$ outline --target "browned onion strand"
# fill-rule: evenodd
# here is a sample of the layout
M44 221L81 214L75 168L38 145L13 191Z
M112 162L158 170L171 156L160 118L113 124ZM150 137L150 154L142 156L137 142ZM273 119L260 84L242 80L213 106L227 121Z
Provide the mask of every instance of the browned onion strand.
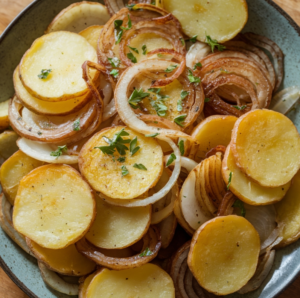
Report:
M233 214L233 212L234 208L232 207L235 201L236 201L236 197L234 196L232 192L228 191L224 196L222 201L219 207L218 211L217 216L224 216Z
M216 155L217 152L219 152L223 154L223 156L225 155L226 147L222 145L219 145L215 147L210 150L206 153L205 158L209 158L211 156Z
M111 16L113 16L115 14L125 6L123 0L104 0L104 2Z

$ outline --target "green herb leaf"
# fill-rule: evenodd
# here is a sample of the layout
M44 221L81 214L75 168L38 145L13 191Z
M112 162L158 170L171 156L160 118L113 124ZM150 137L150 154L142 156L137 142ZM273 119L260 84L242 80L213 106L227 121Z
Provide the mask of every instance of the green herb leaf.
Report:
M125 167L127 166L122 165L124 166L121 166L122 173L122 177L123 177L129 174L129 172L127 168Z
M128 45L128 49L129 47L130 49L138 54L139 54L139 53L138 49L131 47Z
M182 105L182 100L178 100L177 103L177 111L181 112L183 108Z
M73 126L73 130L75 131L79 131L80 129L80 119L78 119L74 121Z
M127 57L134 63L137 63L137 60L135 56L130 52L131 53L127 53Z
M125 27L121 26L120 28L124 30L128 30L132 28L132 22L128 13L128 18L127 27Z
M193 76L193 74L191 70L188 70L188 78L191 83L195 83L197 84L201 82L200 78L198 77Z
M130 11L133 10L138 10L134 8L136 4L128 4L124 6L126 6L126 9L127 7Z
M205 103L209 102L210 100L210 98L205 98Z
M183 46L185 46L185 42L184 38L180 38L180 40Z
M123 20L115 20L114 23L114 28L117 30L119 30L122 24L123 24Z
M234 173L230 172L227 186L227 190L229 190L232 179L232 174Z
M197 36L199 35L194 35L190 40L190 42L195 43L197 40Z
M118 69L114 69L109 73L115 78L117 78L119 75L119 70Z
M156 1L154 0L152 2L151 0L151 5L156 5Z
M180 140L178 144L179 148L180 151L182 156L183 156L185 152L184 145L184 140Z
M111 65L111 66L116 68L119 67L120 63L120 60L116 57L112 57L114 58L108 58L108 60Z
M127 157L122 156L118 158L117 161L119 161L121 163L125 162L126 158Z
M115 35L116 43L114 44L119 44L121 40L123 34L123 30L122 30L118 32L115 30Z
M157 55L158 58L163 58L163 54L159 53Z
M50 156L53 156L58 157L62 155L64 151L65 152L68 150L66 145L62 146L58 146L58 149L57 150L50 153Z
M166 167L170 166L173 162L175 159L176 161L176 156L173 152L169 157L166 164Z
M122 31L121 26L123 24L123 20L115 20L114 23L115 32L115 36L116 44L120 43L123 33L123 29Z
M166 116L166 113L168 110L167 106L165 104L165 100L170 97L169 96L160 94L161 88L151 88L147 90L154 93L155 93L156 99L157 100L150 100L150 103L157 113L157 115L162 116Z
M195 69L196 71L197 67L202 67L202 64L199 62L195 64L193 68L194 71Z
M245 105L241 106L232 106L238 110L243 110L248 107Z
M144 44L142 47L143 55L146 55L147 53L147 46Z
M141 147L137 146L137 137L135 137L130 143L130 148L131 156L133 156L140 148Z
M222 45L219 44L217 40L211 38L210 36L206 35L206 42L211 48L211 49L213 53L216 46L219 51L224 51L222 50L226 49L226 47Z
M176 65L170 65L165 71L165 72L169 73L174 71L178 66Z
M151 94L144 92L142 88L138 89L140 90L135 89L129 98L128 102L132 108L137 109L138 107L139 102L141 102L144 98L149 96Z
M232 206L232 207L239 208L241 210L241 214L244 218L246 214L246 210L244 206L244 202L240 201L242 200L237 199Z
M99 149L105 154L109 155L113 155L115 151L114 147L108 146L102 146L98 147L94 147L94 149Z
M143 164L139 164L135 163L133 166L133 167L138 169L147 171L147 169Z
M152 134L148 134L144 136L146 137L152 137L153 138L159 135L159 133L156 133Z
M47 79L48 75L52 72L52 69L42 69L40 74L37 76L41 79Z
M189 94L189 92L187 91L182 90L180 96L181 96L181 100L184 100Z
M139 256L139 257L143 257L150 256L153 254L151 250L147 247Z
M176 116L178 117L174 118L174 122L178 125L182 127L184 127L184 125L182 124L187 116L188 115L179 115L181 116Z

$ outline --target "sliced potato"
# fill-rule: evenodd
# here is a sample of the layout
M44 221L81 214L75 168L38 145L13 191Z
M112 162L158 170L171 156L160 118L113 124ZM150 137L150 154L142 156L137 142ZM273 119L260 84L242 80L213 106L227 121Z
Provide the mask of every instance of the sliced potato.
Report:
M221 43L231 39L235 36L242 30L246 23L248 18L248 9L246 0L227 0L217 1L195 0L182 1L180 0L164 0L163 3L165 9L176 16L179 20L182 26L184 33L191 37L196 35L198 40L204 42L206 41L206 34Z
M247 113L241 117L235 124L232 136L231 149L238 167L247 175L263 186L270 187L276 187L284 185L290 181L300 168L300 137L298 132L292 121L282 114L274 111L263 109L265 110L254 110Z
M27 244L37 259L41 262L49 269L58 273L66 275L75 276L80 276L88 274L92 272L96 268L96 264L78 252L74 243L65 248L61 249L50 249L42 247L33 241L26 237Z
M65 165L45 165L32 171L21 180L15 202L13 214L13 221L15 229L22 234L34 241L42 247L54 249L61 249L79 240L89 229L94 219L96 211L95 200L92 191L89 186L83 179L76 170L69 166Z
M227 295L237 291L245 285L249 281L256 271L260 249L260 239L258 234L254 227L243 217L234 215L219 217L211 220L200 227L194 235L192 241L190 251L188 257L188 265L194 276L200 285L208 291L217 295Z
M7 100L5 101L0 103L0 130L7 128L9 125L8 112L9 100Z
M111 18L107 10L106 6L99 3L84 1L72 4L60 12L53 20L48 27L45 33L56 31L69 31L77 33L85 29L90 26L95 25L103 25Z
M103 28L103 26L95 25L93 26L91 26L83 30L78 34L82 36L94 47L94 48L97 52L97 48L98 40L99 36Z
M151 212L152 210L151 205L144 207L137 207L129 208L110 205L99 198L96 203L97 207L97 214L94 222L89 231L85 236L88 241L98 247L108 249L118 249L127 247L137 242L146 234L151 222Z
M82 77L82 64L87 60L97 63L97 55L95 50L85 38L75 33L64 31L60 31L47 34L35 40L30 49L24 55L21 61L19 69L21 81L29 93L33 96L46 101L57 101L66 100L85 95L89 91L85 81ZM40 78L42 70L51 70L45 78ZM92 79L96 77L96 73L93 69L90 73Z
M0 157L7 159L18 150L18 148L16 144L16 142L19 137L14 131L4 131L4 132L0 134Z
M28 156L19 150L3 163L0 170L0 178L2 189L6 197L13 206L14 202L16 196L20 180L31 171L36 168L43 165L43 163Z
M86 298L109 298L113 297L132 298L136 298L140 297L147 298L174 298L175 296L174 284L170 276L166 272L156 265L148 263L137 268L123 270L119 271L104 269L94 277L89 286L87 291Z
M291 186L285 197L278 203L275 206L277 213L277 221L280 228L280 236L284 238L279 245L279 247L283 247L288 245L294 242L300 238L300 172L298 172L294 178Z
M241 200L248 204L253 205L263 205L272 204L281 200L285 195L289 189L291 182L289 182L283 186L272 188L267 188L263 186L252 180L248 177L236 166L234 158L229 146L228 145L223 161L223 167L222 171L223 177L225 182L228 183L230 173L232 173L231 182L229 186L230 191Z
M86 277L81 278L79 281L79 293L78 298L86 298L86 295L88 287L93 278L100 272L98 271L95 272Z
M230 144L232 130L237 119L236 117L232 116L222 116L216 115L218 116L212 116L208 117L203 121L193 130L192 135L197 141L199 143L199 147L195 156L195 160L198 162L205 158L206 153L213 148L219 145L228 146L229 142Z
M94 189L113 199L132 199L137 197L156 185L163 171L163 153L161 148L158 144L155 139L146 137L126 127L118 126L105 129L96 134L85 144L80 153L79 158L79 163L80 171ZM104 137L111 139L122 130L123 129L130 135L122 137L124 140L128 139L132 140L137 136L137 145L141 148L131 157L130 150L126 150L125 161L123 162L118 161L119 153L115 149L114 158L110 155L104 154L100 149L94 147L104 146L108 145L103 138ZM142 170L134 167L134 164L141 164L148 170ZM122 176L122 167L126 167L129 174ZM129 149L129 142L127 146Z

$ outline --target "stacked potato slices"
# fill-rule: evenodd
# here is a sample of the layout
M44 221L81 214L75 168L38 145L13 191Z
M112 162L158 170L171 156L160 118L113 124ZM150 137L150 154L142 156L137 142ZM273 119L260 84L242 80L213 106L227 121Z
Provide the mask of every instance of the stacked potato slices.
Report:
M300 137L293 123L285 115L298 100L300 87L291 87L278 93L272 100L273 92L279 88L283 77L282 51L272 40L252 33L239 34L247 19L246 1L228 0L215 4L200 0L178 1L159 1L124 5L123 1L107 0L105 5L86 1L72 4L57 15L42 36L36 39L21 60L13 75L15 97L0 105L0 128L7 129L9 122L13 130L0 133L1 183L3 192L0 196L0 226L23 250L37 259L42 278L47 285L59 292L84 298L122 297L171 298L197 298L222 296L237 292L243 294L257 289L269 274L275 258L275 250L294 242L300 237L299 168ZM237 16L225 27L224 11ZM271 53L271 61L262 49Z

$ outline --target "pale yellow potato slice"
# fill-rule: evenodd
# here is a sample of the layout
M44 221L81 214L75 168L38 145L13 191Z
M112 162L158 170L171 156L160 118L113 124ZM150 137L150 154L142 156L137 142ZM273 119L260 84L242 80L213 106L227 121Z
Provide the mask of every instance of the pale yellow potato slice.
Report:
M44 163L26 155L26 154L19 150L6 160L2 165L0 169L0 178L2 189L6 197L12 205L14 205L14 201L17 194L18 189L20 180L26 175L34 169L38 167L43 165Z
M289 189L291 182L289 182L285 185L279 187L273 188L269 188L262 186L248 177L239 169L235 163L234 157L230 149L230 146L228 146L223 160L222 167L222 171L223 177L225 182L228 183L230 173L232 173L231 181L229 187L230 191L241 200L248 204L253 205L265 205L272 204L281 200L285 195Z
M104 26L97 25L93 25L85 29L80 32L79 31L79 35L83 36L94 48L97 52L97 45L99 36Z
M19 137L14 131L4 131L4 132L0 134L0 157L4 158L2 159L7 159L18 150L18 148L16 144L16 142Z
M64 31L58 31L43 36L35 40L30 49L24 55L21 61L19 69L21 81L29 93L33 96L46 101L59 101L66 100L85 95L89 91L85 81L82 77L82 64L88 60L93 62L97 62L97 55L95 50L85 38L75 33ZM40 77L42 70L52 70L45 79ZM94 79L96 73L93 69L90 73L92 79Z
M40 167L32 171L21 180L15 202L13 214L13 220L14 226L17 231L43 247L54 249L62 249L74 243L83 237L90 227L96 214L96 209L95 200L91 189L76 170L69 166L65 165L52 165L54 164Z
M64 275L77 276L82 276L91 273L96 267L96 263L95 263L77 251L74 243L62 249L51 249L42 247L33 241L26 237L26 242L34 256L41 262L49 269L56 272Z
M146 233L150 225L151 219L151 214L152 210L151 205L144 207L137 207L129 208L118 206L113 206L98 198L96 202L97 208L97 214L94 222L89 231L85 236L88 241L98 247L108 249L119 249L127 247L139 241Z
M192 135L197 141L199 143L199 147L195 156L195 160L198 162L205 158L206 153L213 148L219 145L228 146L230 142L232 130L237 119L236 117L232 116L221 116L217 115L208 117L203 121L193 130Z
M56 31L68 31L77 33L93 25L104 25L110 18L107 8L102 4L93 2L84 1L80 2L77 2L69 6L61 11L53 20L48 27L45 33Z
M236 292L248 282L254 274L257 266L260 249L260 239L258 234L254 227L244 217L233 215L214 218L203 225L197 230L193 237L188 258L188 265L194 276L200 285L208 291L217 295L227 295Z
M7 128L9 125L8 112L9 100L7 100L5 101L0 103L0 130Z
M276 209L277 213L277 221L280 228L280 232L279 237L283 237L282 241L280 242L279 247L283 247L288 245L294 242L300 238L300 171L295 176L293 180L292 184L289 190L286 195L281 201L274 205Z
M140 297L147 298L175 298L174 284L171 278L166 272L156 265L148 263L137 268L123 270L119 271L104 269L93 278L87 290L86 298L109 298L113 297L124 298L136 298Z
M86 298L86 295L88 287L93 278L100 272L98 271L97 271L84 278L84 277L79 280L79 291L78 298Z
M163 153L161 148L155 139L143 136L143 135L123 126L118 126L105 129L96 134L85 144L80 153L79 158L79 166L82 174L94 189L113 199L132 199L141 195L151 188L155 186L162 174L163 168ZM115 149L114 158L110 155L103 153L100 149L94 147L104 146L108 146L103 137L111 139L122 130L123 129L130 135L122 137L124 140L128 139L132 140L137 136L137 144L140 148L132 157L130 151L126 149L125 162L118 162L119 154ZM148 170L142 170L134 167L135 164L141 164ZM129 173L125 176L122 176L122 167L125 166ZM127 147L130 147L128 142Z
M185 1L177 0L163 0L164 8L178 18L182 26L184 33L191 37L197 35L197 39L200 41L205 42L206 38L206 34L221 43L231 39L235 36L242 30L246 23L248 18L248 11L247 2L244 0L226 0L218 1L196 0L189 0Z
M242 116L235 124L232 135L231 148L233 154L237 165L244 173L256 181L261 185L267 187L276 187L284 185L290 181L300 168L300 137L298 132L292 121L282 114L274 111L264 109L251 111Z

